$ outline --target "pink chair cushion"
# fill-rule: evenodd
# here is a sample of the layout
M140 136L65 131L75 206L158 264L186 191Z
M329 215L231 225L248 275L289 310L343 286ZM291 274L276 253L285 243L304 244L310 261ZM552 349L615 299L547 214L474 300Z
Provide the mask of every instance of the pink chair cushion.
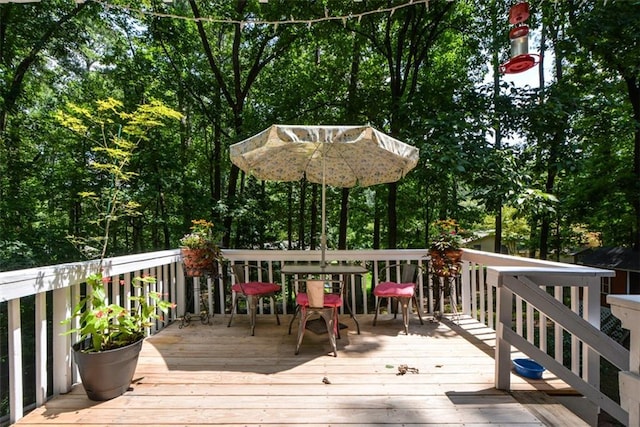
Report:
M275 292L279 292L281 290L281 286L273 283L259 282L248 282L243 284L238 283L234 284L231 288L234 292L243 294L248 295L256 295L267 294Z
M324 307L338 307L342 306L342 299L340 294L324 294ZM302 306L309 306L308 295L305 293L298 293L296 296L296 304Z
M411 297L414 295L415 287L415 283L405 283L385 282L381 282L374 288L373 292L375 296L380 297L386 298L391 297Z

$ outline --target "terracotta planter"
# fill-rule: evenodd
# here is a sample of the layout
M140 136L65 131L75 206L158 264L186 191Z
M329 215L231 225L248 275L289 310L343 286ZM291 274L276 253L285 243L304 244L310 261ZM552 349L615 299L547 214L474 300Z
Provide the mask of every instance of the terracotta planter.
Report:
M430 250L429 252L431 259L431 265L436 275L443 277L447 277L456 276L459 272L462 253L462 249L448 249L443 251L435 250Z
M197 249L181 248L182 258L186 275L190 277L195 277L207 275L214 275L217 271L217 259L215 253L208 249Z
M73 346L74 356L84 389L89 399L96 401L105 401L121 395L129 389L136 367L143 340L142 339L125 347L94 353L86 353L81 351L84 347L85 342L78 343Z

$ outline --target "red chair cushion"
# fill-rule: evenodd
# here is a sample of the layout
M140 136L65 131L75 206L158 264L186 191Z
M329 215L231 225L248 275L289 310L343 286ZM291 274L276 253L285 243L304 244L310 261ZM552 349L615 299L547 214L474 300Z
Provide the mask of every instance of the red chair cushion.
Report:
M267 294L281 291L281 286L273 283L259 282L248 282L243 284L238 283L234 284L231 288L234 292L243 294L248 295L256 295Z
M340 294L324 294L324 307L338 307L342 306L342 299ZM298 293L296 296L296 304L302 306L309 306L308 295L305 293Z
M389 297L413 297L415 290L415 283L405 283L385 282L381 282L374 288L373 292L375 296L380 297L388 298Z

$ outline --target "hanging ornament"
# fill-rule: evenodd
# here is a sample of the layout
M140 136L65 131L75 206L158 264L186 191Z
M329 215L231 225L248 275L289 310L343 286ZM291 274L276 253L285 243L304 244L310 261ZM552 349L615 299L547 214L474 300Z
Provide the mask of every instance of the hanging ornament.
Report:
M528 49L529 28L524 23L530 16L528 3L524 2L512 6L509 13L509 22L514 26L509 33L509 38L511 43L510 60L499 66L500 73L505 74L513 74L525 71L533 67L539 63L540 56L536 54L529 54Z

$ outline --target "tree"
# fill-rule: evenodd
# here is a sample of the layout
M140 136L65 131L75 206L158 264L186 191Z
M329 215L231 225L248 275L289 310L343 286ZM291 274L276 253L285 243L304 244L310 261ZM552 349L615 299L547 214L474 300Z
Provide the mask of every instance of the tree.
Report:
M33 128L31 113L40 101L39 96L44 92L43 80L38 78L38 74L48 75L46 55L62 60L71 53L65 49L65 41L69 42L69 34L82 34L74 29L74 19L86 8L87 4L74 5L67 2L58 1L40 5L0 4L0 91L1 95L0 114L0 240L20 240L26 236L17 230L28 230L33 216L32 206L37 202L29 196L38 194L31 187L38 162L42 158L36 145L37 135L27 131Z
M630 242L635 250L640 251L640 70L637 65L640 58L640 5L621 2L589 3L570 2L571 33L583 48L590 52L597 65L616 74L623 81L626 88L630 121L628 126L633 155L625 185L620 189L625 195L626 202L632 207L634 217Z
M405 129L409 127L410 111L406 108L414 102L418 90L421 74L430 63L432 50L439 40L450 28L450 21L454 15L454 2L439 2L428 6L424 4L400 9L389 15L383 15L382 19L375 16L364 19L360 25L349 26L352 30L360 34L368 40L373 50L383 58L386 63L389 81L388 86L386 117L391 136L401 139ZM389 183L387 191L387 206L388 248L397 248L397 183Z

